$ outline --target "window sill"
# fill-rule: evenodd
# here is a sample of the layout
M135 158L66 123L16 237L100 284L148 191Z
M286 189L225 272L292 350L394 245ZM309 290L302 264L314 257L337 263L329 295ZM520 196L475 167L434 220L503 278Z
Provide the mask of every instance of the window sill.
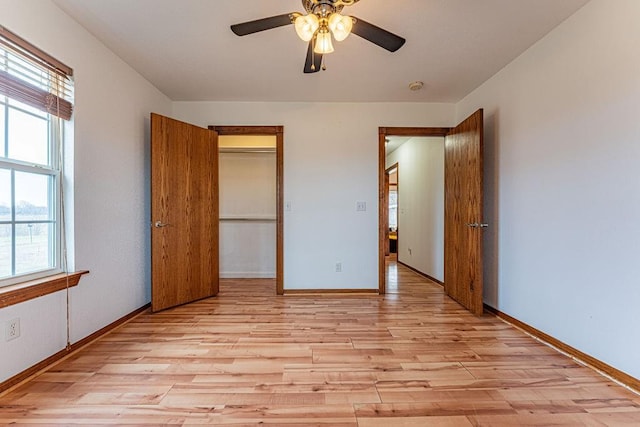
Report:
M77 286L82 275L90 272L85 270L67 274L63 273L0 288L0 308L11 306L17 304L33 299L66 289L67 287L73 287Z

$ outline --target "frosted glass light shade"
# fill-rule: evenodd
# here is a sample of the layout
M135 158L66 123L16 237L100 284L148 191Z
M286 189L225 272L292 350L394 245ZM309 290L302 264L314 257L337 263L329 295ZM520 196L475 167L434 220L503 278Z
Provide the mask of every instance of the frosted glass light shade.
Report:
M317 36L316 40L316 44L314 50L315 53L322 54L326 54L334 52L334 49L332 44L331 33L325 29L325 31L320 31Z
M344 16L338 13L333 13L329 18L328 24L330 29L332 32L334 37L338 42L342 41L348 37L352 30L353 24L353 19L348 16Z
M296 18L294 23L296 31L298 35L303 41L308 42L312 39L319 26L319 21L316 15L312 14L302 15Z

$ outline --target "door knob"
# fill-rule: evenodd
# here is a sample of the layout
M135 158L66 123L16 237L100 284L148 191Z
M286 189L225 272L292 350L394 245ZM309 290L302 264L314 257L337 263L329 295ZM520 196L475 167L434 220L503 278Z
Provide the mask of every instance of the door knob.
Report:
M171 224L163 223L161 221L157 221L154 223L154 227L159 228L165 227Z

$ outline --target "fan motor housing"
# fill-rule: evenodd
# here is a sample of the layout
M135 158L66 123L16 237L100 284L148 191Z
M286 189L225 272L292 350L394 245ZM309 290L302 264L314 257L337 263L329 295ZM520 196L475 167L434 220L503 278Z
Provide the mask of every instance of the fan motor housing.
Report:
M315 13L316 9L320 6L324 6L325 8L330 9L332 13L335 12L340 13L345 6L351 5L355 3L360 0L302 0L302 4L307 13Z

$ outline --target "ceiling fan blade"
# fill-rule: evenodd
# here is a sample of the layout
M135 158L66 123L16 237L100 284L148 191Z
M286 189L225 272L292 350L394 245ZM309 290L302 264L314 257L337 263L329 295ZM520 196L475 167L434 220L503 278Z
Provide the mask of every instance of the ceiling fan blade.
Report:
M320 71L321 68L323 55L314 52L313 40L309 41L308 49L304 69L304 73L314 73Z
M359 18L354 17L356 21L355 22L352 29L352 33L357 35L391 52L395 52L405 44L406 40L403 38L381 28L367 22Z
M279 27L292 24L291 18L293 13L289 14L284 14L256 20L237 24L231 26L231 30L238 36L242 36Z

